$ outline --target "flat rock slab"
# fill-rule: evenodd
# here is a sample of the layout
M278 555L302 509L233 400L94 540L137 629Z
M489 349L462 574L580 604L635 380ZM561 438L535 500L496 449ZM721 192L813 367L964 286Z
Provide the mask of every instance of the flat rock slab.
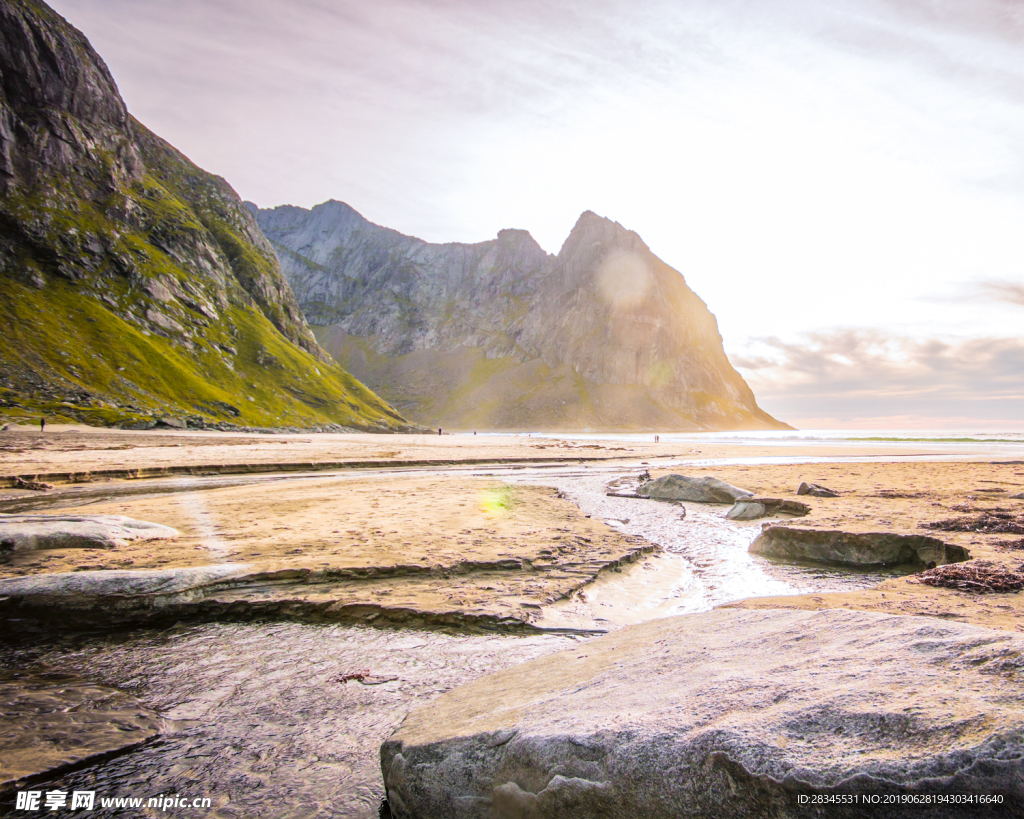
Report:
M720 610L647 622L487 677L452 691L411 713L381 749L382 770L392 812L401 819L441 819L614 817L620 819L840 817L903 817L911 815L905 803L878 804L868 814L863 804L800 805L800 797L816 794L988 794L1003 799L991 812L972 804L970 816L1021 816L1024 805L1024 635L924 618L849 611ZM963 805L912 805L913 817L966 816Z
M809 505L801 502L784 499L761 497L750 497L737 500L725 516L731 520L751 520L778 515L788 515L799 517L808 515L812 509Z
M808 561L863 568L914 565L928 568L968 560L972 555L964 548L929 536L886 532L855 532L791 527L782 525L767 525L749 547L751 553L778 559Z
M667 501L685 501L703 503L733 503L738 499L753 496L752 492L733 486L718 479L708 476L697 478L675 474L669 474L643 484L637 490L638 497Z
M134 541L144 541L175 538L179 536L179 532L171 527L118 515L50 515L0 514L0 552L71 548L102 549L113 549Z
M111 570L57 573L0 579L0 601L22 601L34 606L59 605L62 610L90 608L105 598L118 598L119 602L127 604L129 598L172 596L177 599L186 594L244 576L248 567L244 564L228 564L156 570Z
M111 687L89 682L70 674L52 673L33 674L7 671L0 673L0 792L18 787L20 783L131 749L157 736L163 728L163 719L132 696Z

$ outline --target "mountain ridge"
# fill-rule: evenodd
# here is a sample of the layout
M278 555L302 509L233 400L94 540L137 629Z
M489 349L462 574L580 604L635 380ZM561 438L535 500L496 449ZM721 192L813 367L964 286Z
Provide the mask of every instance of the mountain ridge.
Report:
M502 229L496 238L476 243L430 243L371 223L346 204L333 199L309 209L289 205L256 210L258 222L277 252L281 265L318 340L351 371L414 418L434 426L505 429L584 428L627 429L788 428L758 408L752 392L727 359L714 317L680 274L653 254L637 233L591 211L583 212L557 254L546 253L526 230Z
M105 63L85 36L41 0L0 0L0 231L0 278L6 294L0 309L0 410L6 418L40 417L146 428L165 418L197 426L337 426L391 430L406 426L400 415L336 364L317 344L280 269L276 254L229 183L206 172L131 116Z

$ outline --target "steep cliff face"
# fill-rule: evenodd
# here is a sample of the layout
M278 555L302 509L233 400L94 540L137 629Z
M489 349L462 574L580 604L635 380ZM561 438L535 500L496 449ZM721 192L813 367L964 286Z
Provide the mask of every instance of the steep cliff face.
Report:
M557 256L546 254L525 230L504 230L495 240L474 244L431 244L370 223L345 204L331 201L307 210L290 206L258 211L258 223L272 243L303 310L321 343L355 374L418 422L456 428L525 429L705 429L786 427L759 409L750 389L727 360L714 316L686 284L683 276L656 257L635 233L590 212L582 215Z
M0 401L7 417L39 413L91 422L147 426L156 416L190 417L195 426L214 422L271 426L336 424L387 429L404 423L399 414L331 361L312 336L272 249L247 208L223 179L206 173L131 117L106 66L82 34L39 0L0 0L0 279L5 294L0 311L4 339L0 346Z

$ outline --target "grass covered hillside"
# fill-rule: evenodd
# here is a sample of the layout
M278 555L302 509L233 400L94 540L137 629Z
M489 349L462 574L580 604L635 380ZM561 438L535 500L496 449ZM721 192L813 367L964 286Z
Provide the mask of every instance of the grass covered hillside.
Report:
M407 426L399 414L330 359L316 343L281 272L275 254L238 196L223 179L206 173L130 116L108 71L85 37L47 6L35 0L0 0L0 288L0 411L6 419L46 417L145 428L163 417L196 426L220 425L321 427L330 424L366 429L397 429Z

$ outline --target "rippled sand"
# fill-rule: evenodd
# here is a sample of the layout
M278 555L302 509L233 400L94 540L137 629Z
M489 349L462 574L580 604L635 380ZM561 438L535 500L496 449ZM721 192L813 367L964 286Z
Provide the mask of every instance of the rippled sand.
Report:
M26 668L39 663L125 689L173 722L160 740L130 754L33 787L44 789L97 790L97 796L151 796L169 794L212 797L213 810L175 811L174 815L216 817L375 817L382 796L377 748L410 709L478 676L574 645L573 638L558 636L506 637L275 623L206 625L65 639L43 646L0 647L0 664ZM374 685L337 681L340 676L364 670L395 681ZM89 816L126 816L124 810L99 810Z

